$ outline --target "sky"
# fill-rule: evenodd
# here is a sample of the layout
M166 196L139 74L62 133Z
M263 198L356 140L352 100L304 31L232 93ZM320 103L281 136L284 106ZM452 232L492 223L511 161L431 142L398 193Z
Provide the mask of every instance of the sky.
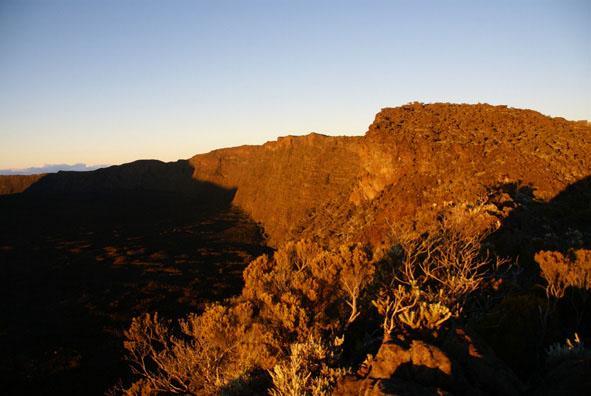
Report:
M0 0L0 169L33 167L45 164L118 164L142 158L170 161L223 147L263 143L283 135L314 132L336 135L362 135L380 108L398 106L413 101L505 104L514 107L534 109L548 115L591 120L591 1L522 1L224 1L156 1L96 0L54 1Z

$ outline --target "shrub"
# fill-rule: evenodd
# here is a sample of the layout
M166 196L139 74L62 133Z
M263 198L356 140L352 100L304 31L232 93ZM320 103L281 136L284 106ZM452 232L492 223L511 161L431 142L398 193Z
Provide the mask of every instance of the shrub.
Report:
M247 375L249 371L258 366L272 364L273 360L268 346L273 344L272 335L259 325L251 320L252 309L247 302L228 308L218 305L211 306L201 315L191 315L187 318L178 321L179 334L174 336L170 323L160 321L157 314L145 315L134 319L130 328L125 334L127 340L124 345L128 351L133 373L141 377L141 381L131 388L148 389L155 392L182 394L214 394L229 383Z
M535 256L535 260L540 266L541 272L547 283L546 290L548 297L559 298L564 297L566 290L570 287L587 290L591 288L591 250L581 249L570 253L571 254L566 256L559 252L545 251L538 252Z
M585 312L591 284L591 250L580 249L565 255L559 252L547 251L538 252L534 257L541 270L541 274L546 281L546 305L540 308L541 321L544 334L547 329L551 318L557 311L561 300L568 302L567 306L572 314L565 316L575 318L574 323L569 323L561 320L561 327L577 330L582 322Z
M382 290L378 298L372 302L377 309L379 314L383 316L383 321L382 325L384 332L384 339L389 340L393 331L397 328L402 329L437 331L447 320L451 318L452 314L448 307L438 302L432 302L432 296L422 291L415 285L408 287L400 284L394 289L387 290Z
M338 379L347 373L345 369L331 368L326 363L334 358L334 351L321 342L311 337L306 342L296 343L292 344L290 348L291 352L288 358L282 361L269 371L273 381L273 386L270 390L271 396L293 396L312 395L317 396L330 395L330 392Z
M476 235L458 232L451 228L440 227L437 232L421 236L416 236L409 232L399 232L397 237L398 245L391 260L399 260L400 264L390 282L386 283L373 303L383 318L384 338L388 338L396 328L403 329L435 331L451 317L459 318L471 297L484 286L485 282L491 278L494 271L501 264L501 260L492 260L488 255L481 252L481 242L486 234Z
M591 351L585 348L584 344L576 332L572 339L567 338L565 344L555 343L549 346L546 351L547 361L548 365L556 365L568 359L573 359L587 357L591 356Z
M126 334L126 345L133 372L141 378L128 389L129 394L151 393L214 394L234 388L247 381L252 371L273 369L270 373L275 385L274 394L297 394L302 388L304 393L321 394L331 387L339 370L329 368L328 361L334 359L333 352L315 340L323 336L342 341L343 330L360 315L365 306L367 285L371 284L375 270L375 262L369 249L359 244L344 245L332 250L325 250L320 245L307 241L286 244L271 257L264 255L253 261L244 272L245 284L242 295L225 306L213 304L201 315L193 314L177 322L176 327L169 322L160 321L156 313L135 318ZM284 356L287 348L291 350L289 357Z
M315 243L306 240L293 243L288 243L271 257L264 255L253 261L244 272L245 284L243 296L258 307L260 318L269 323L284 334L287 342L296 341L303 341L311 335L322 335L322 333L338 333L359 316L360 304L365 286L372 282L375 266L371 252L365 247L359 244L344 245L334 250L325 250Z

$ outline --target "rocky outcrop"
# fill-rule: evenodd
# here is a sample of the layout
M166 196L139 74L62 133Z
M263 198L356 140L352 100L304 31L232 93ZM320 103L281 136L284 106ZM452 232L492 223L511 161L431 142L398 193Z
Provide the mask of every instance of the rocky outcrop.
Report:
M591 129L588 125L545 116L534 111L514 109L505 106L436 104L427 105L415 103L400 107L383 109L376 117L365 136L356 138L330 137L314 134L298 137L288 137L260 146L248 146L219 150L193 157L190 161L196 170L193 177L236 189L235 203L244 209L254 219L262 223L274 242L304 237L339 243L345 238L379 243L388 231L389 224L407 218L431 220L442 208L485 199L493 187L512 183L530 186L536 199L547 200L555 196L569 185L591 174Z
M218 196L201 187L211 186L235 193L233 202L264 227L274 245L290 239L311 238L332 244L355 240L379 244L384 242L392 224L410 219L415 222L429 224L442 209L485 200L493 188L510 184L528 187L536 200L548 201L566 188L591 174L591 127L587 124L548 117L534 111L487 105L425 104L415 103L395 108L387 108L378 113L364 137L331 137L313 133L306 136L287 136L260 146L244 146L217 150L175 163L163 163L159 161L139 161L89 172L61 172L44 176L0 177L0 194L26 191L31 193L92 192L120 190L152 190L174 192L194 191L213 201Z
M400 342L390 342L382 344L377 354L357 376L344 377L337 386L334 395L437 395L443 394L466 395L483 395L487 394L504 395L518 395L523 392L524 386L504 363L499 360L490 349L481 343L477 342L462 329L456 329L440 340L429 342L414 340L407 345Z
M254 219L262 223L272 243L283 240L288 230L303 219L309 210L333 199L347 198L345 194L353 188L361 168L360 152L362 139L354 137L330 137L314 133L306 136L299 137L287 136L260 146L246 146L219 150L193 157L190 161L195 169L194 177L227 188L236 189L234 203L241 207Z

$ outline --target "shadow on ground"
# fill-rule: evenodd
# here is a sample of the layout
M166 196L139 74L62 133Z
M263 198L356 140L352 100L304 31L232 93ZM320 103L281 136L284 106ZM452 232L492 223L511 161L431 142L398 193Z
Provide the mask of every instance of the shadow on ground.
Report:
M514 184L501 185L496 193L501 205L512 211L503 221L498 231L488 239L498 254L519 263L519 273L515 280L514 290L489 312L480 319L477 328L499 356L523 379L533 383L541 381L540 375L545 369L544 364L547 347L553 343L563 343L576 332L584 339L591 337L591 301L588 290L569 290L563 298L555 303L556 307L548 318L544 319L543 312L549 308L545 290L546 283L534 258L536 253L542 251L556 251L568 254L575 249L591 249L591 176L570 185L548 202L537 200L531 187Z
M231 204L234 192L208 183L197 182L191 178L193 170L186 161L166 164L156 161L139 161L131 164L89 172L62 172L44 177L32 185L23 193L0 197L0 285L2 304L0 310L0 378L5 394L102 394L120 378L124 380L129 371L123 359L122 336L132 317L144 312L159 311L162 316L176 317L203 308L204 304L241 293L242 272L248 262L266 250L259 226Z
M591 177L587 177L570 185L548 202L539 201L535 199L534 192L530 186L515 184L507 184L499 187L499 192L507 194L511 199L505 201L516 206L509 216L503 221L500 229L492 236L492 240L500 253L519 258L523 264L531 264L535 253L541 250L553 250L565 252L570 249L585 248L591 248Z

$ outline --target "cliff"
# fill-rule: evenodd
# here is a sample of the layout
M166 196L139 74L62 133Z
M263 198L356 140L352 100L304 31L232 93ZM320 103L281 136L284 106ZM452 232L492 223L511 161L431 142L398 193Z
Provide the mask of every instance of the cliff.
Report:
M305 237L338 244L344 240L357 240L379 243L383 241L391 225L411 219L419 228L421 222L428 224L443 209L486 201L495 191L512 186L526 187L532 191L532 199L548 201L569 186L591 174L591 128L588 124L544 116L538 112L484 104L413 104L380 110L364 137L331 137L314 133L304 136L287 136L260 146L244 146L217 150L172 163L145 160L88 172L62 172L46 175L0 177L0 195L25 191L30 194L53 193L94 193L108 191L163 191L176 194L195 193L206 200L218 200L213 190L233 196L233 202L264 227L271 244L276 245L287 240Z
M39 174L35 175L0 175L0 195L4 195L20 193L24 191L28 188L33 184L45 176L44 174Z
M441 208L484 200L493 190L505 185L524 185L533 190L536 199L549 200L571 184L591 174L591 128L584 124L545 116L535 111L488 105L424 104L415 103L396 108L387 108L380 111L364 137L331 137L314 134L298 137L289 136L261 146L247 146L218 150L194 157L189 161L195 169L194 177L236 190L234 203L241 207L255 220L263 224L273 243L292 238L306 237L335 242L342 239L364 240L377 243L383 239L391 222L413 217L420 213L427 223Z
M194 178L210 182L226 188L236 188L234 203L242 208L255 220L262 223L272 242L283 240L288 230L305 217L309 210L329 200L338 198L345 192L352 190L361 169L361 159L360 154L362 137L331 137L315 134L300 137L288 136L260 146L245 146L219 150L193 157L190 161L194 168Z

